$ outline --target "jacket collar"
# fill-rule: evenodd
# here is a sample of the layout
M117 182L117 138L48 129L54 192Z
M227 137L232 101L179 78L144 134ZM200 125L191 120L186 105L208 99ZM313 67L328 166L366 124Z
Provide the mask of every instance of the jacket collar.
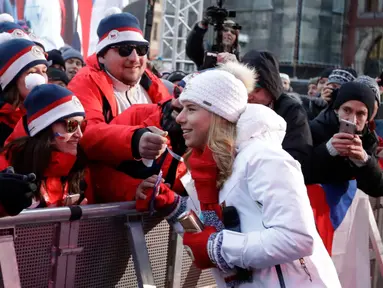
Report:
M127 92L131 87L132 86L127 85L120 81L112 75L109 71L105 70L107 74L111 79L113 84L114 89L118 92L123 93Z
M77 157L73 155L61 152L53 151L51 156L51 160L49 165L45 171L44 176L47 177L59 177L68 176L70 171L74 165L76 161Z

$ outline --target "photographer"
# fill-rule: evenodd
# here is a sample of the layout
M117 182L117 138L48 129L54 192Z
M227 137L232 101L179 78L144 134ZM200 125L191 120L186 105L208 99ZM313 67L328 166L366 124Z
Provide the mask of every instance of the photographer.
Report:
M342 85L339 90L333 96L334 98L332 107L322 113L310 123L314 147L311 162L312 164L311 183L320 183L324 184L339 183L353 179L357 180L357 187L367 194L373 197L378 197L383 195L383 175L376 158L376 154L378 143L378 139L375 133L369 129L372 114L374 113L375 99L375 94L371 88L364 83L350 82ZM355 131L344 131L340 126L340 122L345 120L354 123Z
M204 43L204 36L207 32L209 23L211 23L211 18L205 17L202 21L198 22L188 36L186 46L186 53L189 58L196 64L199 70L210 67L204 67L204 56L206 51L210 51L215 50L211 45ZM222 40L221 51L214 51L217 52L227 52L235 55L238 60L239 58L239 53L238 38L240 27L234 21L230 20L225 20L223 23L223 30L216 32L222 34Z

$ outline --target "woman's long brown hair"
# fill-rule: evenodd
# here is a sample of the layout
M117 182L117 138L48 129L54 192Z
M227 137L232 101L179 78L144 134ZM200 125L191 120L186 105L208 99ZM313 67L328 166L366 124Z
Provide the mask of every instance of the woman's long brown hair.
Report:
M36 174L38 187L44 179L44 174L50 163L52 154L54 147L52 144L53 134L51 127L48 127L33 137L25 137L19 138L11 142L4 147L1 152L4 152L7 159L14 168L16 173L25 174L32 173ZM81 183L84 178L85 160L83 154L80 150L76 161L69 174L66 178L68 182L69 194L75 194L80 193L81 189Z

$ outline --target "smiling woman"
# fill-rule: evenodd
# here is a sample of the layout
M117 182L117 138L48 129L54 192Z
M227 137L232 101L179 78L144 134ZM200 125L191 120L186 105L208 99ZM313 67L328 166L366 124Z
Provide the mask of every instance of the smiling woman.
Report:
M86 204L92 196L90 192L90 185L86 185L85 179L86 169L81 159L83 155L78 155L78 144L82 136L82 132L85 126L85 114L83 106L74 94L65 88L54 84L45 84L45 78L38 74L31 74L26 77L26 85L31 91L25 101L26 115L23 119L28 135L10 142L4 149L6 161L13 167L17 173L32 173L36 174L39 193L35 196L35 207L48 207L65 206L75 204Z

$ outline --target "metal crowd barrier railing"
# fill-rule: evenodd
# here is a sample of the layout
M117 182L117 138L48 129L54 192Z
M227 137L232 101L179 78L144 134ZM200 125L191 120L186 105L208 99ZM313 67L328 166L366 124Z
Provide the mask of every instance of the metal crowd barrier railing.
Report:
M150 217L134 210L134 202L106 204L56 208L25 210L18 216L0 218L0 288L46 288L66 288L73 287L77 288L140 287L144 288L161 287L167 288L194 287L214 287L214 281L209 271L200 271L192 265L189 257L183 249L182 241L162 219Z

